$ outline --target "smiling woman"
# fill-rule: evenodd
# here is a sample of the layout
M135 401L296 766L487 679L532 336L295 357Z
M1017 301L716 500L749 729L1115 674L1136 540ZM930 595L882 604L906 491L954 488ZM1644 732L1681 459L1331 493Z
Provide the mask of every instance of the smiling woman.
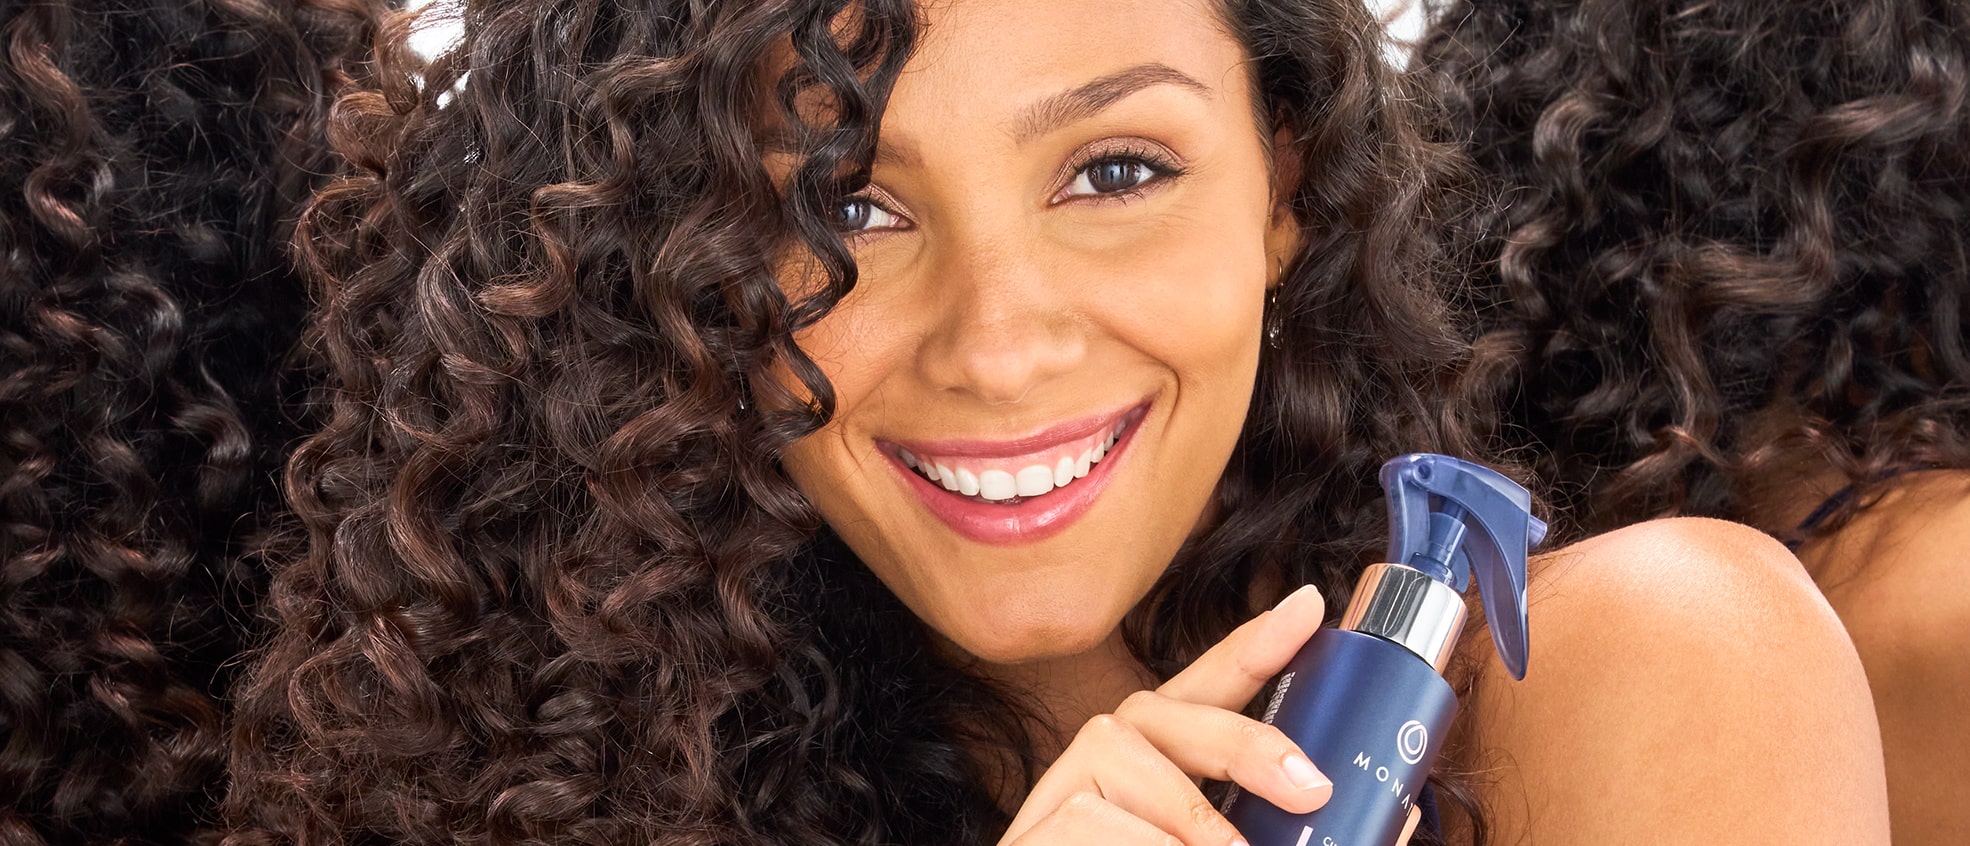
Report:
M798 340L826 373L837 405L824 429L790 446L783 466L849 546L918 616L970 656L1032 668L1040 656L1077 657L1119 635L1115 624L1152 589L1186 539L1195 534L1241 432L1258 370L1264 302L1298 245L1300 222L1279 205L1270 154L1273 131L1257 124L1245 50L1230 36L1198 37L1223 28L1207 6L1151 3L1093 28L1075 22L1100 11L1064 3L975 14L933 12L915 60L927 70L904 75L889 99L870 186L845 200L836 213L858 272L857 289ZM1080 696L1098 714L1120 696ZM1126 688L1138 679L1110 673L1099 680ZM1026 19L1016 32L1001 17L1017 11ZM1019 35L1034 30L1059 33L1045 40Z
M1378 464L1417 449L1472 455L1481 412L1442 392L1465 356L1441 234L1455 219L1456 159L1428 140L1413 91L1384 65L1374 19L1352 2L592 3L563 0L468 7L463 45L411 82L344 100L339 140L365 173L322 194L303 225L308 260L327 282L320 341L336 364L335 417L290 463L290 491L312 543L275 581L282 629L252 673L230 805L240 842L1151 843L1241 843L1197 782L1231 782L1286 809L1319 807L1332 787L1286 738L1250 717L1254 698L1384 547ZM1475 693L1417 842L1541 839L1879 843L1882 827L1879 751L1864 683L1836 622L1782 551L1724 523L1649 524L1534 565L1534 670L1522 685L1475 650L1452 666L1453 683ZM1746 759L1792 774L1784 785L1721 777ZM1715 760L1675 752L1695 736Z

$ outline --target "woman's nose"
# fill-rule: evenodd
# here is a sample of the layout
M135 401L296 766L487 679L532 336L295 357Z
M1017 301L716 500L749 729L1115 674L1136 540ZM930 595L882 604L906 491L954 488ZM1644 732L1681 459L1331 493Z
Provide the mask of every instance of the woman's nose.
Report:
M918 354L924 376L936 389L967 394L986 404L1019 403L1039 386L1080 366L1087 352L1086 321L1074 306L1072 279L1046 260L1033 240L1008 238L950 245L926 267L940 306Z

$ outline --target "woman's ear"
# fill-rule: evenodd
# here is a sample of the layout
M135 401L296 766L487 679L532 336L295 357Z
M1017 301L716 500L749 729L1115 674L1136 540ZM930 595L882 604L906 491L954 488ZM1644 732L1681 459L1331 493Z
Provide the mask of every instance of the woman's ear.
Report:
M1275 287L1283 281L1283 270L1297 255L1302 243L1302 226L1292 207L1292 201L1299 183L1302 164L1299 152L1293 142L1293 134L1289 128L1281 127L1271 137L1273 170L1270 196L1272 207L1265 238L1268 265L1273 272L1267 287Z

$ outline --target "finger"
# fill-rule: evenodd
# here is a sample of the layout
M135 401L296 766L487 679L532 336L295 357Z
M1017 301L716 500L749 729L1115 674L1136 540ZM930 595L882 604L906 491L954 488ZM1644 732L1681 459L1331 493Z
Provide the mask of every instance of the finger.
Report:
M1333 786L1291 739L1274 727L1227 710L1175 700L1153 691L1141 691L1126 698L1115 713L1136 729L1161 754L1187 775L1237 783L1240 787L1291 813L1309 813L1321 807L1331 798Z
M1407 846L1412 836L1417 829L1420 821L1420 806L1411 806L1405 826L1395 846Z
M1289 595L1278 606L1243 624L1157 690L1169 698L1236 711L1248 704L1274 675L1278 674L1320 626L1325 617L1325 604L1318 590L1310 584Z
M1125 720L1112 714L1091 718L1034 787L1008 829L1007 839L1019 838L1078 793L1092 793L1189 846L1230 846L1240 839L1236 830L1198 789L1198 785Z
M1168 834L1093 793L1081 792L1070 796L1029 830L1016 836L1011 831L999 842L1004 846L1110 846L1114 844L1151 844L1165 846L1170 838Z

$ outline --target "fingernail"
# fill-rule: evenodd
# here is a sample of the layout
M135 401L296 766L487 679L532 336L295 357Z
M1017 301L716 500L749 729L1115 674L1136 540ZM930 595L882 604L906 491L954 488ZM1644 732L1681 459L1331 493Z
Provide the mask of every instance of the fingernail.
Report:
M1288 595L1277 604L1274 610L1282 610L1305 597L1318 597L1320 591L1313 585L1309 584L1301 587Z
M1241 837L1235 838L1230 842L1229 846L1249 846L1249 843Z
M1331 785L1331 781L1319 772L1309 760L1299 753L1289 753L1282 758L1281 766L1289 781L1296 787L1302 790L1313 790Z

